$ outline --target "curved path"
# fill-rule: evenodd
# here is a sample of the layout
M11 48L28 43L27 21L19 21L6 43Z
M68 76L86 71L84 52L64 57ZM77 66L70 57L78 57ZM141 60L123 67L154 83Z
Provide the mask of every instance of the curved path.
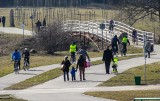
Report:
M51 80L47 82L30 88L24 90L12 91L0 91L0 94L12 94L16 96L17 97L29 100L30 101L63 101L61 100L70 101L74 101L72 100L81 101L113 101L113 100L98 98L96 98L84 95L83 93L86 91L94 91L102 89L107 91L108 90L112 91L116 89L119 90L116 88L112 87L103 89L103 88L96 87L96 86L104 81L108 80L115 75L111 74L107 75L105 73L104 64L100 64L100 65L93 66L89 68L86 69L86 81L80 82L79 79L78 72L77 75L77 81L73 82L72 81L66 82L63 81L63 77L61 76L55 79ZM119 73L120 73L130 68L145 64L144 63L144 57L138 57L140 58L135 58L127 60L123 60L119 62L119 66L118 69ZM160 54L156 54L158 55L154 55L149 59L147 59L147 64L149 64L155 62L160 61ZM133 85L132 90L136 89L135 90L139 88L140 87L134 86ZM125 87L121 86L123 87L119 87L120 90L125 90ZM131 87L127 89L127 90L131 90ZM152 87L147 88L147 87L144 89L149 89ZM6 77L6 82L8 81ZM158 85L157 85L158 87L160 86ZM136 60L136 65L135 63Z

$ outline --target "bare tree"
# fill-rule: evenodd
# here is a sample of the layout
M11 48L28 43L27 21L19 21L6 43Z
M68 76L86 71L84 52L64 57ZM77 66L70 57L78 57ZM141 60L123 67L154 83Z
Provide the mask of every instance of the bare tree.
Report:
M122 6L124 6L122 10L125 12L128 12L126 13L127 15L127 19L130 19L130 25L132 25L137 21L151 15L154 16L155 16L159 17L159 21L160 21L160 0L125 0L125 5Z
M64 33L62 24L58 22L54 22L51 24L47 26L49 27L45 27L42 29L41 30L38 34L37 37L39 41L38 41L41 46L42 47L43 47L46 52L47 50L47 53L52 54L54 54L54 52L59 51L69 50L69 46L72 41L72 38L70 34L68 34Z

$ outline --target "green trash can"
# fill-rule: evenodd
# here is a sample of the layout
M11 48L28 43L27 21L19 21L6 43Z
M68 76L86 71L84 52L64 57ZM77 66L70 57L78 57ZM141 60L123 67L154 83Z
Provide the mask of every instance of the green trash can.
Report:
M135 85L141 85L141 76L135 76Z

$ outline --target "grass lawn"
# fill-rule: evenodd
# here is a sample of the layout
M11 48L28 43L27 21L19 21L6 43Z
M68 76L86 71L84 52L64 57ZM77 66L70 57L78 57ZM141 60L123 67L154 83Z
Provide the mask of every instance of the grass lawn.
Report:
M56 68L56 69L51 70L43 73L37 76L35 76L19 83L6 88L4 89L9 90L16 90L25 89L36 85L41 84L55 78L61 76L62 74L62 70L61 72L60 68ZM136 55L132 56L128 56L119 58L119 60L122 60L136 57L143 56L141 55ZM90 64L95 65L96 65L104 63L100 60L96 61L95 61Z
M96 97L99 97L108 99L112 99L118 101L133 101L134 98L139 97L146 97L144 98L151 97L160 97L160 90L145 90L141 91L143 90L133 91L134 90L130 91L114 91L102 92L96 91L98 92L85 92L84 94ZM150 101L152 100L148 100L146 101Z
M111 78L110 80L106 81L103 83L98 86L118 86L131 85L135 85L134 78L136 76L141 76L141 84L145 84L144 79L144 65L140 66L137 67L133 68L132 68L124 72L123 73ZM160 67L159 69L160 65L160 62L155 62L157 63L148 64L147 67L146 75L147 77L147 84L160 84Z
M11 95L0 95L0 101L25 101L27 100L19 99L18 99Z

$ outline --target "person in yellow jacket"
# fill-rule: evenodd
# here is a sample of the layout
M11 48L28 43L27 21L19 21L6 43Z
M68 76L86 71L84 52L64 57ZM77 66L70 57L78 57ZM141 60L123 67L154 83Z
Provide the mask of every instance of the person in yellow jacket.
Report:
M112 73L118 73L117 66L118 68L118 57L115 55L113 59L113 63L112 66L113 70Z
M123 36L122 43L122 53L121 51L122 55L124 55L125 56L127 52L127 42L130 46L130 43L126 35L124 38Z
M77 46L75 42L73 42L70 46L70 50L69 50L71 54L71 63L74 63L76 60L75 54L78 50Z

